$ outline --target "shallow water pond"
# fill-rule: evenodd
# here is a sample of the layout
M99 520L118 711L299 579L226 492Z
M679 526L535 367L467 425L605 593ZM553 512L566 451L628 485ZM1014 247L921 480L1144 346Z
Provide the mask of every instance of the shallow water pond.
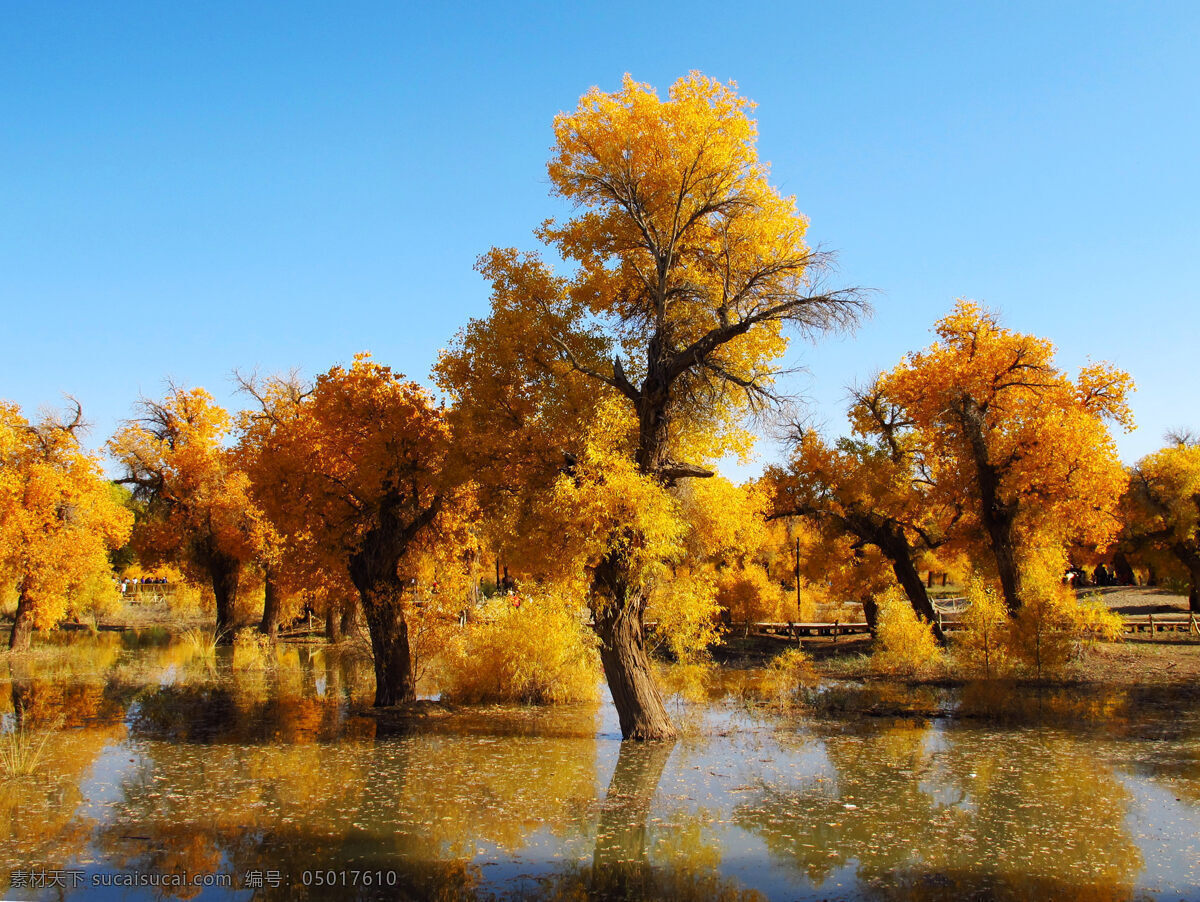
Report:
M55 725L39 776L0 781L0 887L4 898L193 899L375 898L992 899L1200 899L1200 702L1195 695L1037 693L992 686L913 692L892 687L810 686L801 706L782 704L754 671L674 679L671 709L686 735L673 745L623 746L609 704L553 709L490 708L448 713L436 708L413 722L369 717L370 675L359 656L318 646L283 646L275 661L244 666L223 649L208 657L183 643L129 633L82 637L0 665L0 727Z

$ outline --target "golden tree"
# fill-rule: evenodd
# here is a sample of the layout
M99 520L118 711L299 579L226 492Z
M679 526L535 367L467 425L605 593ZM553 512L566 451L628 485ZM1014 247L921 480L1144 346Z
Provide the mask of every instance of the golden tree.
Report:
M1189 586L1189 606L1191 611L1200 613L1200 445L1193 441L1181 440L1142 459L1133 470L1128 490L1123 504L1126 523L1124 541L1142 555L1168 567L1181 567L1186 573Z
M72 599L86 584L97 579L111 580L112 574L107 552L128 540L133 515L115 499L95 457L82 450L77 436L84 423L78 404L70 421L49 415L37 424L29 424L15 404L0 401L0 579L16 588L17 608L8 647L18 652L29 648L32 630L53 628L71 611Z
M932 501L949 505L961 502L965 513L955 529L972 558L998 577L1008 609L1014 613L1023 605L1021 550L1061 556L1069 543L1101 548L1112 540L1119 527L1115 509L1126 482L1107 423L1132 428L1132 417L1126 400L1133 383L1127 374L1105 363L1086 365L1073 381L1054 365L1054 345L1047 340L1004 329L995 314L970 301L959 301L953 312L936 324L937 341L879 378L874 391L903 418L905 436L929 472Z
M264 515L258 562L264 578L264 607L259 631L272 638L277 636L285 602L298 606L296 597L301 595L310 603L320 599L323 607L336 614L328 589L349 583L341 567L319 569L303 566L312 557L302 545L312 537L308 529L289 530L280 509L287 509L286 488L289 476L278 468L286 466L290 445L289 431L301 415L301 406L312 390L293 372L287 376L264 379L237 375L239 387L259 404L257 410L242 410L237 419L238 442L235 451L239 466L249 477L251 497ZM327 617L327 621L336 623L336 619Z
M833 448L813 430L801 430L794 435L790 458L785 466L768 468L766 479L772 490L772 517L802 516L814 522L831 542L846 536L857 545L871 545L884 557L917 616L929 624L940 643L945 639L917 567L918 554L941 546L962 509L933 500L927 490L927 476L903 433L904 421L873 392L861 393L856 403L858 417L875 432L869 439L842 439ZM875 608L871 592L861 596L868 621L874 628Z
M864 305L853 291L821 291L815 282L825 260L803 241L808 221L767 181L767 166L757 158L751 104L731 87L695 73L676 82L666 100L627 76L619 92L589 91L574 112L558 115L548 171L553 193L576 206L577 216L544 224L537 236L574 268L570 276L556 275L538 256L493 249L480 266L493 285L492 316L469 326L439 366L440 382L456 398L463 421L473 424L494 461L537 476L527 486L559 484L559 473L574 471L596 404L610 412L603 454L593 454L584 484L599 486L614 478L644 499L687 478L711 476L711 462L727 451L747 449L743 416L769 401L789 326L813 336L854 323ZM591 545L589 597L606 675L625 738L652 739L675 735L644 653L643 617L653 577L651 542L613 506L603 540ZM480 470L482 480L508 484L513 477L492 467ZM567 514L596 512L587 504Z
M210 585L215 596L218 642L232 642L234 609L245 566L256 559L264 542L262 516L249 495L249 480L226 443L230 434L230 417L203 388L188 389L172 386L162 401L142 400L139 405L142 416L128 424L108 442L109 451L127 471L120 482L133 488L134 498L146 504L146 516L135 525L134 541L143 560L172 562L180 566L191 579Z
M274 431L269 454L261 454L255 490L299 561L318 581L348 577L361 601L374 653L376 684L375 705L384 706L413 701L417 695L409 626L413 611L437 576L454 567L467 540L463 516L468 508L468 494L449 477L445 463L451 446L451 433L442 410L434 406L426 390L361 354L348 369L337 365L317 378L312 390L288 411L285 427Z

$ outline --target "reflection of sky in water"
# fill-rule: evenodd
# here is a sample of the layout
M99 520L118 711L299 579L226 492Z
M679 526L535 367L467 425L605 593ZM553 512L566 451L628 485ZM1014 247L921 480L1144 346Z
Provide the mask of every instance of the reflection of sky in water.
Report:
M1194 800L1189 802L1179 797L1169 783L1164 785L1123 775L1121 780L1133 796L1126 819L1126 826L1142 850L1146 867L1138 877L1137 888L1142 891L1194 899L1200 898L1200 810ZM1193 782L1193 798L1198 788Z
M273 670L244 673L192 661L179 648L159 646L110 655L75 686L60 666L41 682L36 672L23 683L38 717L87 709L48 754L49 782L0 787L0 820L14 812L0 874L17 866L85 866L91 871L188 867L240 874L249 869L281 869L298 879L303 868L406 867L406 880L458 885L466 892L529 895L584 879L605 842L661 876L654 893L756 891L770 898L958 898L972 891L990 898L1050 898L1078 892L1094 899L1200 897L1200 716L1167 703L1140 708L1049 696L1013 708L1037 714L998 720L845 715L820 717L747 701L746 674L727 674L696 700L669 703L685 735L652 766L630 769L612 706L554 709L485 708L432 718L396 735L375 737L375 724L346 703L369 701L370 676L361 663L317 650L288 651ZM87 892L86 898L150 899L155 894L123 888ZM194 899L248 898L211 887ZM5 897L33 898L13 889Z

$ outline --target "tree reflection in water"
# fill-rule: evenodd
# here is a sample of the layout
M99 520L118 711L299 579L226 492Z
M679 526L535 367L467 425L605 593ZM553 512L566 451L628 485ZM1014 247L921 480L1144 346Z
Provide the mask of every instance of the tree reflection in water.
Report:
M525 898L756 898L751 885L770 895L935 899L1132 898L1140 885L1191 886L1200 812L1196 811L1200 698L1141 692L1090 699L1058 689L1025 699L1011 687L983 686L906 695L897 687L830 699L841 715L750 706L737 687L755 675L741 675L723 704L724 678L706 681L691 713L722 725L679 744L622 745L606 792L599 784L600 732L596 707L433 709L418 721L365 715L372 684L358 657L322 648L281 645L267 667L237 669L227 652L200 658L184 644L102 635L4 662L0 678L0 716L5 726L65 723L49 743L44 774L0 784L0 868L89 866L105 871L278 872L285 883L258 891L258 898L462 898L493 894ZM303 872L395 871L396 887L306 887ZM863 716L922 707L956 710L955 721ZM1140 785L1164 807L1148 809Z
M755 799L739 807L734 816L740 825L761 835L774 856L791 862L814 884L820 886L834 871L852 865L865 893L884 898L925 899L1129 899L1143 859L1125 824L1129 794L1113 773L1066 736L1049 731L996 732L965 728L933 732L927 724L902 721L880 729L849 730L824 737L824 749L833 771L831 779L816 778L794 789L765 787Z

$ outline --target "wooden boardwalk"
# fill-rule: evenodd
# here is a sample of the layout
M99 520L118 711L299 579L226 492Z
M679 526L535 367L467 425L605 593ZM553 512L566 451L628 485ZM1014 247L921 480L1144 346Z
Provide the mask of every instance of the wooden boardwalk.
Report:
M730 625L730 632L735 635L766 637L792 641L798 641L805 638L829 638L836 642L839 637L869 634L870 630L865 621L797 622L735 622ZM1164 633L1180 633L1200 636L1200 619L1194 613L1179 612L1166 614L1122 615L1125 634L1147 634L1151 637ZM940 612L939 620L943 630L949 632L963 629L962 614L963 609Z

